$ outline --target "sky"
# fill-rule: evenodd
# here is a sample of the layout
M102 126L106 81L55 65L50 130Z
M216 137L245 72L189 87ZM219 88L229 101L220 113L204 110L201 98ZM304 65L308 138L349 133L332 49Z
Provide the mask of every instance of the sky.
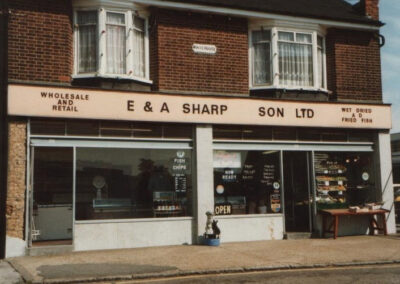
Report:
M386 24L381 30L381 34L385 37L386 41L385 46L381 49L382 63L383 91L384 103L392 103L392 123L393 127L391 132L396 133L400 132L400 16L400 0L380 0L380 20Z
M386 41L385 45L381 50L382 75L383 91L383 97L384 103L392 103L392 128L391 133L396 133L400 132L400 16L400 0L380 0L380 20L386 25L381 28L381 34L385 37ZM356 3L360 0L346 0L352 4Z

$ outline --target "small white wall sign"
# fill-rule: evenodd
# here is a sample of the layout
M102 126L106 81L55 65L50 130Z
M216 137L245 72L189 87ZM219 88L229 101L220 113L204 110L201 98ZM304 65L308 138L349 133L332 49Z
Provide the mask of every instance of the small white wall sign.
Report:
M215 45L201 44L194 43L192 46L192 49L194 53L204 54L215 55L217 52L217 48Z

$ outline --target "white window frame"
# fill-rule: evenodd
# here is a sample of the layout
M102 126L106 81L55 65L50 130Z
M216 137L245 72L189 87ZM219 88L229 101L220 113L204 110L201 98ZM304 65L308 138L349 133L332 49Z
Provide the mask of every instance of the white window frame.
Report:
M250 21L249 24L248 35L249 81L249 86L250 90L274 89L303 90L328 92L327 87L327 71L326 60L325 31L323 28L317 25L310 25L302 23L298 23L278 21ZM312 35L313 80L313 85L308 87L302 86L287 86L280 83L279 78L278 34L279 32L288 32L308 34ZM252 32L262 30L271 30L271 62L272 66L271 70L272 76L271 84L260 85L253 82L254 73L253 60L254 52L252 38ZM317 38L318 36L322 37L322 52L323 68L322 72L323 80L323 87L318 87L319 78L320 74L318 72L318 56Z
M148 84L154 83L150 79L149 37L149 14L143 9L139 10L131 5L128 7L119 7L99 5L90 5L91 1L83 7L75 7L73 16L74 26L74 65L72 78L92 78L96 77L122 79L136 81ZM118 13L125 14L126 40L126 74L115 74L107 73L106 34L106 12ZM97 31L97 68L96 72L86 73L79 73L79 60L78 56L79 46L79 29L77 23L77 16L79 11L96 11L98 16ZM132 39L134 27L133 24L133 16L136 16L144 20L145 28L145 36L144 40L145 44L145 76L143 77L135 76L133 70L133 43Z

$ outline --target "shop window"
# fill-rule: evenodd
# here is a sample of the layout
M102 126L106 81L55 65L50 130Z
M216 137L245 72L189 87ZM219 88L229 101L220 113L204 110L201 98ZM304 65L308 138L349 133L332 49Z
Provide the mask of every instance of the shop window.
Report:
M391 145L392 152L400 152L400 141L393 141L392 140Z
M73 182L73 148L56 147L52 148L48 147L36 147L31 149L34 157L33 174L33 198L32 219L30 219L32 231L32 241L55 240L63 240L72 239L72 226Z
M76 220L140 218L169 217L192 216L192 173L191 169L192 155L192 150L157 149L85 148L76 148Z
M396 184L400 184L400 161L396 162L394 162L393 165L393 183Z
M316 197L317 209L340 208L346 208L349 206L363 205L366 203L380 201L377 195L378 190L375 186L374 167L372 153L347 153L319 152L315 155Z
M147 15L142 11L140 12L124 8L119 8L114 5L112 8L106 7L94 10L87 10L86 6L82 11L78 6L75 15L75 71L74 78L98 77L128 79L151 83L149 79L149 54L148 31L148 22Z
M215 214L219 215L242 214L254 214L277 213L281 213L281 189L280 166L280 156L278 151L235 151L215 150L213 159L214 177L214 186Z
M324 38L315 31L297 31L282 29L277 27L267 28L261 28L254 27L250 33L250 38L251 45L250 50L251 62L251 66L250 70L251 74L251 88L257 89L262 88L312 89L315 90L326 90L325 51Z

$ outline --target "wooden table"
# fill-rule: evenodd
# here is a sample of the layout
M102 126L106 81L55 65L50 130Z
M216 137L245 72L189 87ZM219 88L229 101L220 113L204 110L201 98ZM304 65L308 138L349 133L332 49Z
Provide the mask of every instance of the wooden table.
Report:
M322 214L323 222L322 226L323 237L325 237L325 233L332 233L335 240L338 236L339 218L341 216L358 216L365 215L369 216L369 230L370 228L369 234L374 236L375 230L382 232L387 236L387 231L386 218L385 213L389 212L388 210L384 209L373 210L354 212L347 209L329 209L325 210L321 210L318 212ZM379 226L375 216L381 216L382 222L382 227ZM329 218L333 219L327 228L327 226Z

